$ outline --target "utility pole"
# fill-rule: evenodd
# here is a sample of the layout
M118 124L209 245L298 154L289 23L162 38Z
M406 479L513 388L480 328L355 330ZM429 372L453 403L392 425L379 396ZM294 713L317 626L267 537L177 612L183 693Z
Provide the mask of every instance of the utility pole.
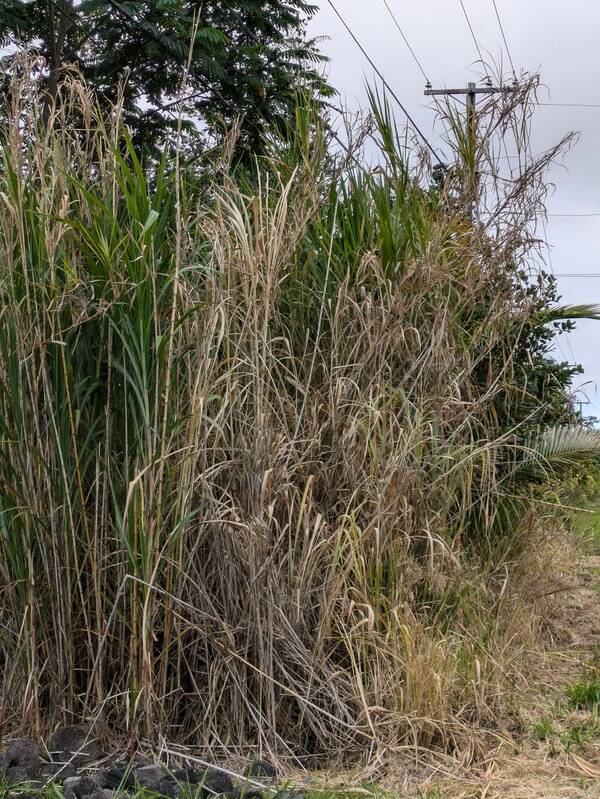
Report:
M517 86L503 86L497 87L489 86L479 87L473 82L469 82L467 88L447 89L432 89L431 84L427 84L424 93L427 96L451 96L462 95L466 96L467 112L467 118L472 123L474 122L476 97L478 95L487 95L499 93L511 93L517 90Z
M476 83L469 82L466 88L446 89L433 89L430 83L427 84L424 93L427 96L465 96L466 100L466 107L467 127L470 149L473 155L473 168L475 171L476 166L475 151L477 139L476 104L477 95L488 95L500 93L503 94L511 93L517 90L518 86L487 86L477 87ZM476 174L472 174L472 191L474 196L471 202L471 219L473 214L475 195Z
M575 405L579 405L579 412L580 416L583 416L583 406L587 406L591 404L591 402L589 401L584 401L578 400L580 401L575 401Z

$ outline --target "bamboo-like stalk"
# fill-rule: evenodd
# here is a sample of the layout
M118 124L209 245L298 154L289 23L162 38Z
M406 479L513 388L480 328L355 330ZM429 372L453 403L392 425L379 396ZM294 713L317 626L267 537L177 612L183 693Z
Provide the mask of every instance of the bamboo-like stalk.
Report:
M561 525L553 496L565 467L598 451L595 435L559 426L569 417L563 388L535 394L524 371L530 330L570 314L597 316L594 308L549 308L544 286L533 296L522 273L531 255L530 234L545 191L543 173L555 150L511 185L494 177L478 181L479 220L472 224L461 168L482 172L494 162L494 130L521 130L519 104L486 108L488 124L474 150L461 152L461 118L449 115L458 143L455 166L436 184L422 159L406 157L385 100L375 110L375 125L382 161L376 172L327 157L327 135L313 109L299 102L296 126L253 171L216 172L209 187L180 159L142 164L116 110L106 121L77 77L65 81L45 125L27 75L15 89L14 125L0 136L4 160L0 174L0 462L0 700L6 728L47 730L64 720L99 717L106 730L136 743L169 739L200 749L258 750L288 756L319 752L356 760L414 747L461 750L473 759L487 745L487 733L527 676L527 657L550 603L553 556L548 533ZM229 165L235 142L224 142L221 161ZM522 102L535 90L535 82L523 86Z

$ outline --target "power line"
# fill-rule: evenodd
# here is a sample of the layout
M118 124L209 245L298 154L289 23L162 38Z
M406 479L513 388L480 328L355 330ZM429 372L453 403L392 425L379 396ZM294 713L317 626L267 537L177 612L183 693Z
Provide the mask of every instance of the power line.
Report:
M512 70L514 76L516 77L516 73L513 61L506 37L496 2L496 0L492 0L495 12L502 36L509 60Z
M422 65L409 41L403 31L394 12L387 1L388 0L382 0L392 19L395 25L412 55L415 62L426 80L427 84L431 83Z
M198 97L206 93L204 90L193 92L171 102L157 106L157 110L166 111L172 114L170 109L180 104ZM355 162L360 169L365 169L356 158L349 148L342 141L333 129L331 132L333 136L343 149L351 160ZM139 24L136 19L120 8L113 0L109 0L112 6L123 13L126 17L134 26L139 27ZM249 35L259 44L258 40L255 34L245 26L242 19L238 16L239 21ZM226 105L232 106L214 86L212 90ZM159 38L150 35L159 46L164 47L163 43Z
M547 216L550 217L576 218L581 217L600 217L600 212L594 212L570 212L560 213L562 212L554 213L548 213Z
M578 108L600 108L600 104L584 103L565 103L545 102L536 103L538 106L551 107Z
M461 6L468 26L476 48L481 62L482 64L486 64L485 63L479 44L476 37L468 14L464 4L463 0L459 0Z
M382 82L401 109L410 123L428 148L439 165L444 167L445 165L438 156L435 150L407 110L395 92L392 88L379 68L378 68L332 1L332 0L327 1L349 34Z
M517 82L516 72L510 49L508 43L497 5L496 0L492 0L495 13L498 23L508 58L510 63L515 83ZM531 151L531 142L528 136L527 139L527 154L532 161L534 157ZM521 175L522 175L521 164L521 160L519 157L519 166ZM506 145L503 137L503 144L506 153Z
M172 108L180 104L197 98L201 96L206 94L206 90L204 89L202 90L193 92L178 99L169 102L165 104L157 105L157 109L161 111L168 111ZM219 95L218 90L213 89L218 97ZM224 100L221 94L220 99Z

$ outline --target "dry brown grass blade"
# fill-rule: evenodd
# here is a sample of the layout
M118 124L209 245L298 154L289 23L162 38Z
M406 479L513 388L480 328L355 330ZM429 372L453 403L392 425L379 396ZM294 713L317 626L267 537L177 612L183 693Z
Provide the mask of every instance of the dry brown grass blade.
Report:
M71 718L96 717L103 731L135 742L173 739L194 751L265 752L274 758L327 754L380 767L391 754L437 752L439 761L468 765L499 744L498 721L528 678L529 653L538 644L555 588L549 542L557 525L554 503L510 483L522 449L519 424L501 427L497 417L515 388L516 348L536 309L515 271L528 253L528 213L540 203L542 164L499 195L497 182L482 189L481 208L500 225L470 225L453 173L437 195L421 162L414 169L392 153L376 175L324 160L324 143L305 142L289 164L285 151L243 182L222 171L232 158L232 139L223 145L209 190L180 168L144 173L123 130L118 106L106 120L76 75L65 82L47 128L37 129L36 94L26 76L15 86L14 124L2 139L6 161L0 177L0 575L2 702L8 729L47 730ZM490 109L490 128L479 157L490 155L492 131L510 126L518 107Z

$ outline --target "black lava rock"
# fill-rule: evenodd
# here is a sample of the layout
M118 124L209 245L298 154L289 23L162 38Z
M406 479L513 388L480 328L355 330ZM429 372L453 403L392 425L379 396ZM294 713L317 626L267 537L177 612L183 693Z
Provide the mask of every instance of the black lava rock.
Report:
M227 792L225 795L228 799L265 799L266 794L264 794L246 783L244 783L235 787L233 790Z
M79 766L88 764L96 760L104 754L101 749L89 726L85 724L77 724L58 729L51 738L49 750L54 760L69 762Z
M135 782L140 786L169 799L173 799L178 794L174 784L165 773L160 765L154 764L139 767L134 769Z
M34 779L39 775L42 762L40 756L38 744L34 740L27 738L18 738L7 743L4 751L0 753L0 769L6 773L8 779L14 782L26 781Z
M270 779L277 779L277 769L271 764L265 761L258 760L254 760L246 769L245 775L249 777L262 777Z
M65 799L88 799L94 794L104 789L104 782L101 774L85 775L66 778L63 783L63 791Z
M103 788L107 789L128 788L135 788L135 777L133 769L128 765L119 765L115 764L101 771L101 776Z
M201 782L203 790L203 796L208 799L216 794L228 794L235 789L232 781L228 774L222 772L211 768L205 771L201 776Z
M197 785L202 782L204 776L203 773L188 766L189 767L177 768L173 770L172 775L177 782L192 785Z
M30 769L19 766L14 766L7 769L5 773L6 782L11 786L22 783L26 783L30 787L35 787L39 785L41 787L42 783L40 783L31 776L32 770Z
M78 768L71 764L48 762L42 762L40 769L40 778L44 779L47 782L62 782L70 777L78 776Z
M150 790L156 790L156 787L165 777L163 769L160 765L153 764L135 768L134 771L135 781L141 786L149 789Z
M158 785L157 792L163 797L167 797L167 799L175 799L180 793L175 785L167 778L163 778Z

